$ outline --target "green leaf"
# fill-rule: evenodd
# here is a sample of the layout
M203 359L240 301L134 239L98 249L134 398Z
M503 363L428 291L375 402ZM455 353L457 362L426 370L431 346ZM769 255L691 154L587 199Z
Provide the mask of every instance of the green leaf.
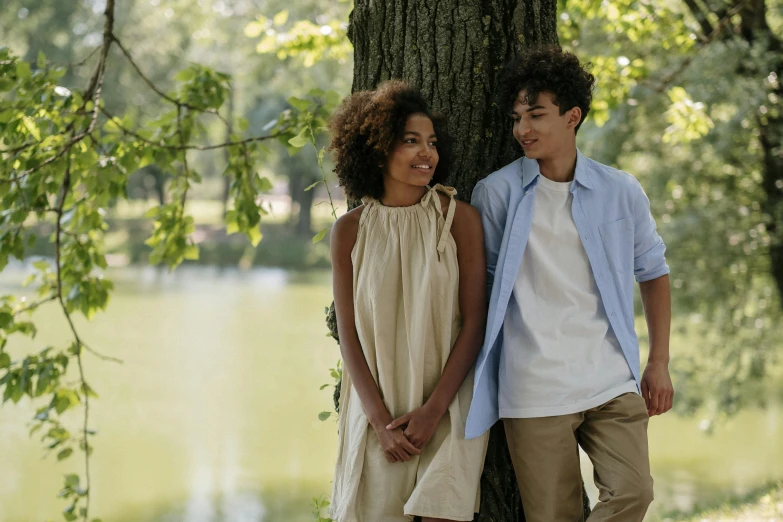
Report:
M31 71L30 64L24 61L19 60L16 64L16 72L19 78L24 79L28 79L31 75Z
M278 26L284 25L287 21L289 16L289 12L287 10L283 10L279 12L273 17L273 23Z
M248 229L246 233L248 238L250 241L253 247L256 247L260 242L263 236L258 226L255 226Z
M309 135L309 131L306 127L301 130L297 136L288 140L288 143L292 146L296 148L301 148L305 146L310 142Z
M0 329L4 329L8 327L13 321L13 316L11 313L7 312L3 311L5 312L0 312Z
M262 192L267 192L271 190L272 190L273 186L271 182L268 178L264 177L260 177L259 180L259 191Z
M81 385L82 390L88 397L99 398L99 396L86 382Z
M69 488L75 488L79 486L80 480L79 476L76 474L68 474L66 475L65 476L65 486Z
M73 452L72 448L67 448L60 451L57 456L58 461L61 461L69 457Z
M33 119L28 117L24 117L22 121L24 126L37 141L41 141L40 132L35 123Z
M0 354L0 369L2 369L10 367L11 361L9 354L3 352L1 353Z
M199 259L199 248L195 245L188 245L185 249L183 254L184 258L188 260L195 260Z
M315 244L323 240L328 230L328 227L323 229L317 234L313 237L312 243Z
M328 419L331 415L331 412L326 411L322 411L324 412L319 413L318 418L320 421L324 421Z
M71 407L77 405L80 401L79 397L75 391L68 389L58 389L55 395L54 407L59 415Z
M311 102L308 100L295 97L291 97L287 99L288 103L301 112L305 111L311 106Z
M303 190L306 192L311 190L317 186L317 185L323 181L320 180L310 185L306 188Z
M249 38L257 38L262 34L265 29L265 23L261 23L260 21L252 21L246 26L244 31L245 35Z
M325 384L323 385L318 389L321 390L322 390L328 387L329 386L330 386L329 384Z
M192 67L187 68L180 71L176 74L175 79L181 82L187 82L192 79L196 77L197 73L196 68Z

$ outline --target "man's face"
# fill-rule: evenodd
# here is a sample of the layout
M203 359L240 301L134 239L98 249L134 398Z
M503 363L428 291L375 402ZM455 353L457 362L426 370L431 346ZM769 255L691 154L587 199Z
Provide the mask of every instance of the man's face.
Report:
M554 102L554 95L549 92L541 92L536 100L526 100L526 90L521 90L512 108L513 134L518 143L523 147L526 157L539 160L550 160L568 151L575 143L575 128L581 118L581 111L577 106L560 115L560 108Z

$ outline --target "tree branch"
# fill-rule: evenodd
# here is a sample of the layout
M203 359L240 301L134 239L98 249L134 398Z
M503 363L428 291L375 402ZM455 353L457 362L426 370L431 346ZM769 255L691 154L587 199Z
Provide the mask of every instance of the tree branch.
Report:
M699 45L694 53L685 58L676 69L664 77L653 89L660 93L664 92L669 85L681 74L686 70L695 59L700 51L707 47L707 45L717 39L722 33L725 28L730 24L732 17L742 10L742 5L738 5L728 11L715 27L711 33L701 40ZM649 80L645 82L640 83L653 83Z
M28 142L14 148L8 149L0 149L0 154L14 154L21 151L39 144L41 143L37 141Z
M701 27L704 38L713 33L714 29L701 8L696 2L696 0L683 0L689 10Z
M120 49L137 73L148 86L152 90L162 98L167 101L175 105L187 108L194 111L204 113L216 115L221 121L228 125L228 121L214 109L206 109L197 107L183 102L168 95L158 88L143 72L134 60L127 49L123 46L120 40L115 35L111 35L114 41Z
M15 317L23 313L31 311L46 303L56 300L59 297L55 294L49 296L46 298L33 303L25 307L19 309L14 312Z
M158 143L143 137L136 132L125 127L119 122L119 119L104 108L100 110L125 134L154 147L163 148L173 150L210 150L248 144L252 142L264 141L270 139L274 139L285 133L286 128L277 133L264 136L257 136L238 141L230 141L222 143L205 145L201 146L195 145L172 145L165 143Z

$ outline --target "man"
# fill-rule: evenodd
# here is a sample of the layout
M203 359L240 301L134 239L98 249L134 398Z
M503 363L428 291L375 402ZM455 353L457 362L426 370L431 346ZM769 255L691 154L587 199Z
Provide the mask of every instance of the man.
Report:
M583 68L575 56L553 47L529 52L507 67L504 88L512 113L514 135L526 156L489 175L476 186L471 202L481 213L484 228L490 302L485 342L476 364L474 395L465 431L468 438L482 434L502 417L528 522L572 522L583 519L578 445L593 461L599 498L589 521L642 521L653 495L648 456L647 419L671 409L673 392L669 371L670 290L664 245L656 230L646 195L635 178L585 157L576 148L576 133L589 110L595 78ZM639 284L649 331L650 351L644 375L640 376L639 346L634 329L634 277Z

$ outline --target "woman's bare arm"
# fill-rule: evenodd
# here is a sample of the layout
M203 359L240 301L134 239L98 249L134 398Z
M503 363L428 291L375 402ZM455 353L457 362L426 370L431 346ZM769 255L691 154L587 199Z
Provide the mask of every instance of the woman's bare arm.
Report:
M396 460L406 461L410 459L410 454L421 454L400 432L387 434L386 426L392 419L383 401L376 383L369 368L360 343L355 323L353 285L353 270L351 254L357 238L359 222L363 206L349 212L336 221L332 228L331 237L331 253L333 276L333 290L340 347L345 369L348 373L360 399L369 422L378 434L382 446L387 453L387 459L390 455Z

